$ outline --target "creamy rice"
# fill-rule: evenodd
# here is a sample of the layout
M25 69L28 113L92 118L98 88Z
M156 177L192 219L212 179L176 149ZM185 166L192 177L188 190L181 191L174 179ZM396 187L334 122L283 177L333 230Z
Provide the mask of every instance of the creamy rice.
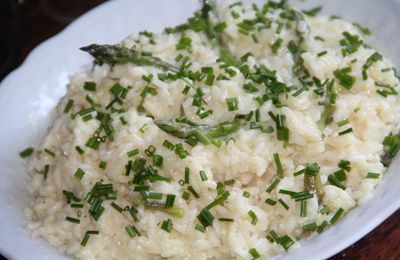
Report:
M210 84L206 84L207 72L200 82L189 78L165 79L158 76L164 70L151 66L140 66L132 63L95 65L91 70L79 72L71 77L67 93L58 106L58 115L45 139L35 149L35 153L29 164L30 186L33 196L31 208L27 212L29 221L27 226L34 237L41 237L67 254L79 259L220 259L227 258L250 259L255 251L262 257L269 257L300 245L290 243L316 234L331 225L333 218L343 211L340 217L356 206L370 198L381 177L370 173L384 174L385 168L381 161L384 150L383 139L391 133L397 133L400 113L400 103L397 95L383 95L376 83L396 88L399 82L392 68L393 64L385 58L374 60L367 69L365 63L376 51L361 43L353 52L342 56L344 32L362 40L362 35L352 23L320 16L305 16L305 22L281 18L288 10L270 8L263 16L272 21L270 27L245 31L237 26L246 19L253 20L257 13L252 7L225 2L217 8L219 21L226 24L222 36L231 53L238 58L252 52L241 66L247 65L251 73L262 65L276 72L276 79L292 89L278 95L281 106L269 98L258 103L255 98L263 95L266 88L263 84L255 84L259 91L249 92L243 87L251 81L242 67L230 66L228 71L221 64L218 50L212 46L205 33L188 30L178 33L130 36L123 41L123 46L145 52L177 66L181 65L178 55L190 57L190 71L201 71L202 67L211 67L216 78ZM234 120L236 115L247 115L253 111L252 120L241 119L240 128L218 139L220 146L198 142L194 148L180 138L163 131L155 122L173 119L183 115L197 124L211 126ZM133 184L133 170L126 177L126 165L144 157L148 166L153 164L154 156L149 150L150 145L163 160L162 166L153 166L159 175L171 179ZM113 185L116 199L101 197L104 210L97 220L88 211L93 206L86 196L97 182ZM317 172L323 186L323 196L308 190L311 197L300 203L284 191L298 192L307 191L304 181L306 175L314 179L312 170L300 171L314 162L321 168ZM110 114L113 139L108 138L95 149L85 145L99 127L100 121L96 119L99 111ZM304 68L311 76L302 81L313 82L304 87L292 69L296 64L294 56L287 47L290 41L298 42L299 37L304 37L302 59ZM221 184L229 194L226 200L208 210L215 217L211 225L200 231L202 222L197 217L202 209L218 197L217 189ZM328 86L333 79L337 96L331 122L321 124L321 116L327 108L319 102L329 103ZM269 113L285 116L289 137L287 144L277 138L276 124ZM146 202L140 193L134 190L136 186L147 186L150 191L164 194L158 203ZM203 91L204 111L213 110L209 116L202 119L193 103L197 87ZM116 97L109 90L117 83L128 91L126 97L113 104L113 110L104 108ZM173 208L183 212L183 216L170 215L164 207L167 194L176 195ZM336 71L351 66L351 72L344 72L355 81L348 90ZM163 144L166 139L174 145L181 144L188 154L184 159ZM250 128L259 110L259 122L273 133ZM120 212L111 203L124 209L133 205L137 210L137 222L126 209ZM238 106L229 112L226 98L237 98ZM156 91L145 96L142 110L138 110L145 87ZM93 119L77 113L92 106L97 110L89 113ZM133 224L139 233L131 237L125 228ZM80 245L88 230L99 232L90 235L86 245ZM83 86L94 81L97 90L91 91ZM185 167L190 170L190 183L185 183ZM165 227L167 218L173 222L169 233ZM80 199L68 201L64 191ZM181 49L182 37L192 40ZM315 224L311 231L305 231L303 225ZM319 79L322 85L319 90L312 77ZM266 191L278 178L279 182L270 192ZM137 148L139 153L129 157L127 153ZM350 162L350 169L340 164L341 160ZM73 100L73 106L65 113L69 100ZM337 176L340 182L335 184L329 177ZM276 161L278 156L283 169L282 174ZM105 170L98 166L103 161L107 163ZM276 241L270 231L282 237ZM187 85L192 85L187 94L183 93ZM74 175L81 168L81 179ZM191 188L197 192L198 199L190 192ZM71 218L79 223L67 221L66 216ZM347 180L340 180L340 174L345 175ZM154 75L150 83L146 81L150 75ZM233 222L218 219L233 218ZM285 234L290 240L284 244ZM202 181L201 170L206 176Z

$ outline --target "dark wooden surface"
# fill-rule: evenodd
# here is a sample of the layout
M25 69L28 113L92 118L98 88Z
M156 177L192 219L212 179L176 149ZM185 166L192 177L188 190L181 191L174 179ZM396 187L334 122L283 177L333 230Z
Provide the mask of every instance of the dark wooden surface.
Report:
M27 1L7 0L0 0L0 33L2 39L0 41L0 80L11 71L20 65L32 49L41 42L54 35L60 31L78 16L93 7L105 1L103 0L70 0L66 1L50 0L31 0ZM332 260L347 259L400 259L400 211L398 211L368 235L350 247L339 253L331 258Z

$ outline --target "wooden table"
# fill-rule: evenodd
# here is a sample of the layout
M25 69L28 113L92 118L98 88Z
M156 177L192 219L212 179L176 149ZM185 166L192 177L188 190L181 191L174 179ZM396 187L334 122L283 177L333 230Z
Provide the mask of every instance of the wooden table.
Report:
M0 26L0 34L9 38L5 41L0 41L0 80L9 72L20 65L30 51L41 42L62 30L66 26L76 17L93 7L105 1L103 0L87 0L83 1L77 0L60 1L52 0L38 0L22 1L23 4L18 4L18 0L8 0L4 1L0 1ZM400 210L391 216L391 217L369 234L358 242L341 252L331 258L332 260L345 259L400 259ZM76 6L71 9L70 6Z

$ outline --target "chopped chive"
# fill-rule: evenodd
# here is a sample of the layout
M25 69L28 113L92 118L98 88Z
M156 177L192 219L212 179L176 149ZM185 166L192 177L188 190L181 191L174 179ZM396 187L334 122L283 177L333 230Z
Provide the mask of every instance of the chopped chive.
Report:
M84 154L84 150L79 146L76 146L75 148L77 152L81 155Z
M350 162L351 161L341 160L338 165L338 167L348 172L350 172L351 171Z
M80 168L78 168L74 175L77 179L81 180L84 175L85 175L85 171Z
M243 197L248 198L250 198L251 194L247 191L244 191L243 193Z
M258 221L258 218L256 214L251 210L249 210L248 212L248 216L249 215L251 219L251 223L252 225L256 225Z
M129 236L130 237L132 238L136 236L136 235L139 236L140 236L140 233L134 225L127 225L125 228L125 229L127 232Z
M170 142L168 140L164 140L163 145L163 146L172 151L173 151L175 146Z
M153 165L157 166L158 167L162 167L163 163L163 157L160 155L154 155L153 158Z
M53 157L55 157L55 153L52 151L46 148L45 150L44 148L44 152Z
M117 83L113 85L109 91L116 96L117 96L122 92L124 91L124 87L123 87L118 83Z
M235 19L239 18L240 17L239 13L235 12L237 11L232 10L231 12L231 16Z
M224 184L227 185L232 185L236 182L235 181L234 179L232 179L224 181Z
M327 51L324 51L319 53L316 55L319 57L321 57L327 54Z
M297 194L297 192L287 190L281 189L280 188L279 193L287 195L293 196Z
M335 224L340 217L344 211L343 208L339 208L335 214L331 219L330 222L332 225Z
M270 198L267 198L265 201L265 203L269 204L269 205L273 206L278 202Z
M174 204L175 198L176 196L172 194L168 194L166 198L165 207L165 208L169 209L167 208L172 208Z
M93 116L90 114L84 116L83 115L82 120L85 122L89 121L93 119Z
M353 23L353 24L362 34L367 35L371 35L371 32L369 28L363 26L358 23Z
M215 206L222 203L227 200L230 195L230 192L229 191L225 191L218 195L218 196L215 200L205 207L208 209L210 209Z
M190 169L187 167L185 167L184 174L184 182L187 184L191 183L190 182Z
M305 200L301 200L300 215L302 217L306 217L307 215L307 201Z
M95 149L93 150L97 150L100 144L100 142L97 138L93 137L92 137L90 138L89 138L85 145L90 148Z
M100 198L96 197L95 197L92 202L90 209L89 207L89 212L97 222L99 218L100 218L103 213L105 209L102 205L101 207L102 200Z
M320 36L315 36L314 39L318 41L324 42L326 40Z
M305 174L312 176L316 176L319 172L320 170L320 166L315 162L311 164L308 164L305 169Z
M222 222L234 222L234 219L230 218L219 218L218 220Z
M125 176L129 176L129 175L131 172L133 164L132 160L129 160L127 164L125 166Z
M168 219L163 221L161 226L161 230L162 229L167 232L170 233L172 229L173 225L172 220L168 218Z
M252 249L249 249L248 253L249 251L249 254L254 258L252 259L256 259L260 257L260 255L256 249L254 248L250 248Z
M190 89L190 86L185 86L185 87L182 92L182 94L183 94L187 95Z
M302 10L302 11L305 15L313 17L317 15L322 9L322 6L318 6L314 8L309 10Z
M255 34L252 34L251 36L254 42L255 43L259 43L259 41Z
M306 168L304 168L294 173L293 175L296 176L300 175L306 172Z
M353 127L352 129L351 127L347 129L338 133L338 136L340 136L353 132Z
M95 111L95 108L93 107L88 107L90 108L80 110L77 114L81 116L84 116L89 114Z
M304 192L299 192L292 196L292 200L293 199L296 201L302 201L310 199L314 197L314 194L309 192L310 191L302 191Z
M289 130L287 126L286 125L286 117L287 116L278 114L279 115L274 115L271 111L267 114L269 114L271 118L275 121L277 133L277 139L284 142L284 148L286 148L289 140Z
M156 150L156 147L152 145L151 145L146 149L145 150L145 154L150 157L151 157L155 154Z
M383 59L383 57L380 53L376 52L369 57L365 63L362 68L363 69L362 74L363 80L369 79L368 78L367 71L373 63L378 62L378 61Z
M120 120L123 125L127 125L128 122L127 121L125 117L123 115L122 117L121 115Z
M47 179L48 174L49 170L49 164L46 164L44 167L44 179Z
M123 210L123 208L122 208L117 204L114 202L113 201L110 205L119 212L121 213Z
M87 230L82 241L81 242L81 246L86 246L87 243L90 237L90 235L95 235L99 234L99 231L89 230L88 232Z
M284 249L287 250L294 244L294 242L288 235L284 235L284 236L279 238L279 242Z
M199 172L201 180L204 182L204 181L208 180L207 176L205 172L205 171L202 170Z
M260 110L258 109L256 109L254 113L255 115L255 121L258 122L260 121Z
M276 53L282 45L283 41L283 39L281 38L279 38L272 44L271 49L273 53Z
M204 226L200 224L196 224L195 229L200 232L203 233L205 232L205 227Z
M83 88L88 91L96 91L96 83L94 82L90 82L86 81L88 82L84 82L84 84Z
M76 202L80 202L81 200L81 199L76 197L73 192L65 190L63 190L63 194L66 196L67 202L69 205L72 201Z
M186 158L186 157L189 153L186 151L181 143L179 143L175 145L175 151L178 156L182 159Z
M259 129L262 131L260 132L267 133L271 133L273 132L273 128L271 126L265 125L261 123L255 122L251 122L250 125L250 129Z
M133 165L133 164L132 160L129 160L127 164L125 166L125 176L129 176L129 175L131 172ZM135 161L136 163L136 160Z
M266 236L267 240L271 243L274 243L274 239L269 235Z
M325 206L322 206L324 207L320 209L320 213L323 214L328 214L330 211L329 207Z
M71 208L82 208L85 206L83 204L77 203L73 203L69 206L71 206Z
M214 218L214 217L209 211L207 208L203 208L197 217L197 218L200 222L204 228L208 228L207 227L212 225Z
M328 179L329 183L333 185L342 189L346 189L345 188L341 183L339 179L333 174L329 174L331 175L328 175Z
M250 93L254 93L258 91L259 91L259 89L256 85L251 82L244 84L243 89L246 91L244 92Z
M272 239L279 244L280 238L279 237L274 230L271 230L270 233Z
M64 113L68 113L71 109L74 103L74 100L70 99L69 99L64 109Z
M144 132L148 129L149 125L146 123L142 125L142 127L138 130L142 133L146 133Z
M281 199L278 200L278 201L282 206L282 207L286 209L284 210L289 210L289 206Z
M230 111L233 111L238 110L238 98L234 97L235 98L228 98L226 99L226 103L228 107L229 112Z
M199 198L200 196L199 195L192 186L188 186L188 190L192 193L195 198Z
M106 169L107 166L107 162L105 161L101 161L99 164L99 168L104 169Z
M133 206L127 206L123 209L126 211L128 211L132 218L135 222L138 222L139 220L137 216L138 210ZM140 235L139 231L138 233L137 231L138 235L139 237Z
M31 147L28 148L19 153L20 157L22 158L26 158L30 156L31 156L34 151L35 150Z
M340 84L347 89L351 89L356 80L357 79L353 76L349 74L352 70L350 67L346 67L346 68L335 70L334 73L335 77L339 80Z
M190 193L189 193L185 191L182 193L182 198L187 201L189 199Z
M322 233L328 224L329 223L325 220L320 224L322 225L318 226L317 232L320 234L321 233Z
M347 178L345 171L342 169L333 173L337 179L341 182L346 180Z
M343 120L342 120L338 122L337 123L338 126L340 127L345 125L349 123L349 119L345 119Z
M277 177L266 190L268 193L271 193L280 181L280 179L281 178Z
M367 178L376 179L378 179L379 178L381 174L377 173L369 172L368 171Z
M280 160L279 155L278 153L274 153L273 155L276 166L277 171L277 175L281 178L283 177L283 168Z
M132 157L138 154L139 154L139 149L137 148L132 150L128 152L127 151L127 156L130 157Z
M313 231L317 229L317 224L318 223L314 222L309 224L303 225L303 230L306 231Z

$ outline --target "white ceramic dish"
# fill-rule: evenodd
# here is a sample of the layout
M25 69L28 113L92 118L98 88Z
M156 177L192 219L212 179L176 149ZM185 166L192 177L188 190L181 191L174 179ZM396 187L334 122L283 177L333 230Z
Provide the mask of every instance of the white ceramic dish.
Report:
M199 5L198 1L160 0L123 0L109 2L98 7L81 17L60 34L43 43L30 54L22 66L9 75L0 85L0 166L0 252L11 259L43 259L68 259L41 239L31 239L24 227L23 209L28 205L30 195L26 188L27 177L24 168L24 161L18 157L19 151L38 142L52 122L54 109L60 97L65 93L69 75L83 68L91 67L91 60L88 55L79 51L79 47L92 43L117 43L130 33L136 33L141 30L159 31L166 26L170 26L183 22ZM314 239L303 241L301 248L276 257L276 259L324 259L347 247L368 233L400 207L400 161L399 156L391 165L373 199L360 207L355 209L336 225ZM371 28L374 33L369 42L397 64L400 64L400 49L396 47L400 40L400 35L397 30L400 26L400 19L397 15L400 11L400 0L346 0L324 1L311 0L304 2L293 2L307 9L323 2L325 14L337 14L351 21L356 21Z

